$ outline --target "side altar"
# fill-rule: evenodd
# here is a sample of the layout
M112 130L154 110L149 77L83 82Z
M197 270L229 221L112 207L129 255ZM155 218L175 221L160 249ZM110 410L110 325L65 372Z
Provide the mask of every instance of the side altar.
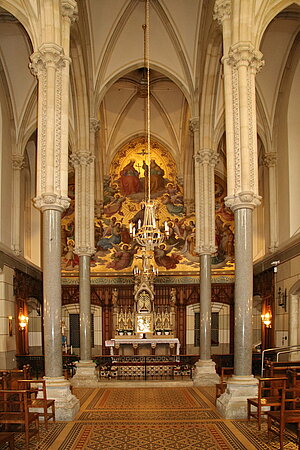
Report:
M125 307L119 305L118 290L114 289L112 297L113 311L113 330L111 339L105 341L105 346L110 348L110 354L121 355L179 355L180 347L179 339L175 336L176 322L176 313L175 309L176 301L176 290L172 289L168 305L162 306L158 306L155 304L153 283L154 273L149 274L149 270L143 266L144 271L135 273L135 277L134 298L133 307Z

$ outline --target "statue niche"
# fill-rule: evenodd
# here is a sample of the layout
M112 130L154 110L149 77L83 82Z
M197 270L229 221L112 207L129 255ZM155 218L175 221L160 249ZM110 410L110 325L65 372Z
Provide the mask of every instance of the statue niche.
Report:
M136 282L134 290L134 303L133 307L123 307L118 305L118 292L115 288L112 293L113 319L113 337L122 336L132 336L138 338L150 338L154 336L167 335L174 336L175 324L175 309L176 291L173 287L170 294L170 306L155 306L153 285L149 278L144 280L142 275Z
M149 290L141 289L136 297L136 312L137 310L136 318L136 333L143 333L143 338L145 333L153 333L153 315L152 313L153 309L151 306L151 296Z

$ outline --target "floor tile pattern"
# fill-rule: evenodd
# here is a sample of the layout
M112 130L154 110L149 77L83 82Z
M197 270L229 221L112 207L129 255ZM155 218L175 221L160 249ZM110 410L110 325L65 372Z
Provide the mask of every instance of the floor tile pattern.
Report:
M250 424L244 420L224 420L215 408L214 387L180 387L150 387L124 388L74 389L73 393L80 399L81 409L74 421L69 423L50 423L48 432L41 423L39 440L35 437L30 440L30 450L142 450L194 449L205 450L265 450L270 449L275 450L279 449L278 437L273 434L268 442L265 421L262 426L262 430L258 431L256 422L252 420ZM293 434L287 431L285 441L284 450L294 449L298 448ZM15 446L16 450L23 450L25 446L23 434L16 433Z

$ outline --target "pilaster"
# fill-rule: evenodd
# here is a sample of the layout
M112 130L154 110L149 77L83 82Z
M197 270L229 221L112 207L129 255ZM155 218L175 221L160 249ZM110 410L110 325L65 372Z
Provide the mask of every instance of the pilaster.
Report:
M21 172L25 165L25 160L23 155L19 154L12 154L13 179L13 206L12 204L13 211L12 215L13 221L12 244L12 248L14 252L18 257L22 252L20 239L21 213Z
M71 164L73 164L75 171L75 244L76 242L75 252L79 254L91 255L95 252L94 245L94 162L95 158L90 151L80 151L71 155L70 160Z
M254 48L251 43L240 42L230 47L228 55L224 60L224 64L230 65L231 71L231 87L233 110L233 153L228 153L227 157L229 170L228 175L232 180L228 194L230 198L245 192L250 193L258 200L260 199L258 192L258 174L257 151L256 111L255 96L255 75L263 67L262 53Z
M277 153L273 152L270 152L265 154L263 161L264 165L267 167L268 171L269 195L269 231L270 235L269 248L270 252L274 252L278 247L278 213L277 190L276 174L277 160Z
M37 76L39 82L38 101L38 144L37 167L37 194L36 201L47 194L54 195L58 198L68 200L67 196L68 190L67 182L68 178L68 78L70 58L64 55L63 48L54 43L43 43L38 51L32 54L30 67L33 74Z
M199 226L198 239L198 243L196 239L196 248L199 254L212 254L216 251L215 244L215 194L214 173L214 169L219 160L219 156L216 151L209 149L200 149L194 153L195 167L195 177L198 181L198 185L195 190L195 202L198 206L196 214L196 222Z

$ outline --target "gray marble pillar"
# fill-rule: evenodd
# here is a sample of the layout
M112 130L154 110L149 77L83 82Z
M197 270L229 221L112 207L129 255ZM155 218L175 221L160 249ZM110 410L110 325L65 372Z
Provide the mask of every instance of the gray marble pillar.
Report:
M61 250L61 211L53 209L45 209L43 212L43 278L44 300L44 333L45 373L46 377L62 377L62 355L61 332L61 268L60 264Z
M201 269L200 274L200 359L196 362L193 378L194 385L206 385L204 386L214 385L219 382L219 377L216 372L215 365L211 358L211 254L201 254L200 259L200 265Z
M200 278L200 360L211 360L211 256L207 254L202 254L200 257L200 265L201 269Z
M252 372L252 312L253 290L252 235L252 220L253 210L249 208L240 208L235 210L235 261L236 265L235 280L235 294L234 337L235 346L234 347L234 372L236 376L251 376Z
M217 399L217 408L226 419L239 419L247 417L247 398L253 397L257 397L257 387L258 381L252 374L252 314L253 292L252 237L252 226L253 204L245 202L243 206L234 208L235 220L235 287L234 340L234 375L227 383L227 387L226 392Z
M80 298L80 355L81 361L86 361L91 360L91 310L90 287L90 255L79 255L79 276Z

